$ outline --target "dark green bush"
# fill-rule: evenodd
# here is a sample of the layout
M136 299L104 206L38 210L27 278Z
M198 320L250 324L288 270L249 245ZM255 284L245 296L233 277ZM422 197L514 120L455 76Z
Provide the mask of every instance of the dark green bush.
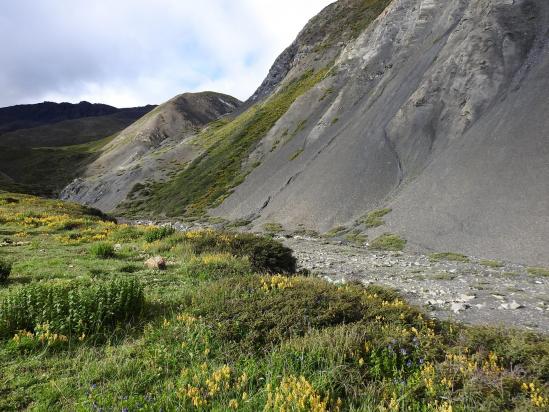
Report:
M150 230L145 233L144 238L146 242L151 243L155 241L161 240L168 236L172 235L175 231L176 230L171 227L158 227L151 230Z
M0 260L0 283L2 283L6 282L8 278L11 273L12 268L12 264L1 259Z
M92 255L98 258L105 259L112 258L115 256L115 252L114 247L112 244L104 242L99 242L101 243L96 243L91 246L90 251Z
M209 231L202 231L191 237L187 237L186 241L190 243L195 253L199 254L207 252L225 252L240 257L248 257L250 261L252 270L256 272L279 273L295 273L296 269L296 259L293 257L291 249L286 247L276 240L251 234L239 234Z
M39 283L26 286L15 290L5 297L0 303L0 337L10 337L16 332L20 330L34 331L39 325L48 325L50 331L68 336L79 336L84 333L88 335L99 332L106 328L112 327L120 323L125 323L137 317L141 314L144 304L144 296L142 287L137 280L121 278L105 282L90 284L78 282L59 284L49 284Z

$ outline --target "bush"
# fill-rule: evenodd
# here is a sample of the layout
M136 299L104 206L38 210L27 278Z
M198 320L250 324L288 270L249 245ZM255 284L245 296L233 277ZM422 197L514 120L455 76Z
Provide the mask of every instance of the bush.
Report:
M286 247L277 241L266 237L262 237L251 234L237 234L222 232L216 232L209 230L203 231L187 232L184 236L185 241L191 244L194 253L199 254L210 252L225 252L238 257L248 257L251 265L251 269L256 272L281 273L295 273L296 269L296 260L292 254L292 250Z
M168 236L173 235L171 234L175 233L175 229L171 227L157 227L155 228L150 230L145 233L144 238L146 242L151 243L155 241L161 240Z
M398 235L386 233L373 240L370 244L371 249L391 251L399 251L403 250L406 244L406 240L402 239Z
M122 278L96 284L84 284L80 282L57 284L46 284L40 283L27 286L17 289L3 299L0 303L0 337L11 337L16 331L25 330L31 332L35 331L37 327L47 326L50 331L62 334L68 337L97 333L106 328L112 327L120 323L126 323L141 314L144 304L143 287L134 279Z
M183 265L183 273L195 279L210 280L219 279L223 277L240 276L252 273L251 266L247 259L235 257L226 253L207 253L200 256L193 257Z
M384 209L380 209L369 212L362 220L362 223L368 228L374 228L386 224L382 218L386 215L392 211L392 209L386 208Z
M451 261L465 262L469 262L469 258L466 256L462 254L451 252L442 252L440 253L434 253L429 256L429 259L434 262L435 261L440 261L444 260Z
M11 273L12 268L12 264L1 259L0 260L0 283L2 283L6 282L8 278Z
M112 244L104 242L100 242L102 243L96 243L91 246L90 251L92 255L98 258L105 259L112 258L115 256L115 252L114 247Z
M259 352L268 352L273 346L290 337L301 336L312 329L328 327L375 319L382 316L388 323L406 322L416 316L417 311L406 305L382 305L383 301L392 302L397 295L390 291L384 292L377 288L367 288L351 285L339 287L316 278L288 277L276 276L250 276L238 278L224 278L209 285L202 290L195 300L196 314L208 318L214 325L218 325L218 333L223 341L238 343L244 351Z

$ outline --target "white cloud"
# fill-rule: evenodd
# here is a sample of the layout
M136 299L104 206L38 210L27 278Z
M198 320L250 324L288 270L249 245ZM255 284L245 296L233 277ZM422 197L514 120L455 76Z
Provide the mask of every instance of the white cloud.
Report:
M213 90L231 94L241 99L247 98L258 86L276 57L294 38L307 21L332 0L115 0L20 0L3 5L0 11L0 37L14 40L5 44L0 58L0 88L4 91L0 97L0 106L46 100L75 102L82 100L125 106L159 103L185 91Z

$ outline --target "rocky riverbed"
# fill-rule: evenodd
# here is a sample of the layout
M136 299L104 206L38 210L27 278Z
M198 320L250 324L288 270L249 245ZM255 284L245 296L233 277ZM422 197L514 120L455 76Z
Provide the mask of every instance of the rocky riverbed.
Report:
M504 262L496 262L502 266L494 267L486 266L488 262L469 257L470 262L449 261L445 260L433 261L427 255L396 252L386 252L372 251L364 247L339 244L321 239L296 236L292 238L281 238L286 245L294 250L299 266L324 277L331 282L345 282L358 281L364 284L376 284L388 286L397 290L412 303L425 309L433 316L444 319L451 319L472 324L497 325L532 330L545 333L549 332L549 277L529 274L526 266Z

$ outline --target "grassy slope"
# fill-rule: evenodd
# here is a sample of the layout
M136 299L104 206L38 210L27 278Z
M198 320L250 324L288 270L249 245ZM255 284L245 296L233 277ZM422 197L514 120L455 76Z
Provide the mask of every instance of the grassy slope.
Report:
M81 172L83 168L95 159L101 147L112 140L114 135L100 140L84 144L61 147L37 148L24 148L0 147L0 167L2 171L12 178L14 182L0 181L0 189L46 196L58 194L60 190L73 180Z
M94 286L113 278L136 278L145 288L145 309L139 320L102 330L81 339L52 337L42 342L34 335L18 333L18 339L0 340L0 410L34 409L39 410L161 410L275 410L310 411L339 410L365 411L378 410L436 411L541 410L547 406L549 367L549 339L531 334L461 326L433 321L399 299L394 292L374 287L365 288L353 285L334 286L316 278L254 275L248 259L231 256L224 247L232 235L200 232L181 233L157 232L141 227L119 226L90 215L89 211L79 206L18 195L0 193L0 235L13 243L0 247L0 259L10 259L14 264L9 283L0 288L0 300L38 281L44 287L61 282L93 282ZM120 243L114 259L99 259L89 252L97 242ZM144 269L144 258L161 253L169 262L166 272Z
M326 75L326 69L317 72L309 71L299 79L292 82L264 103L252 107L229 123L218 122L200 135L198 143L205 147L205 152L172 180L153 187L153 195L143 205L146 211L174 216L199 216L205 213L206 209L220 203L245 177L246 171L241 170L241 165L258 141L266 135L276 122L299 96L306 92ZM132 208L132 212L140 213L144 209Z
M7 147L57 147L83 144L95 141L114 134L124 129L136 120L135 116L130 113L121 112L109 115L79 118L27 129L21 129L0 135L0 145Z

